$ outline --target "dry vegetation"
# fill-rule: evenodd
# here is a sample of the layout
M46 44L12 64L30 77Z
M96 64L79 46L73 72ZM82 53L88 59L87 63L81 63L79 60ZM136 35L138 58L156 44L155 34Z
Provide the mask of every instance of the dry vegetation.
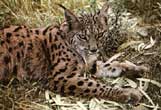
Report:
M49 91L42 90L36 82L19 82L13 78L8 85L4 86L0 84L0 109L5 110L71 110L121 110L119 109L127 110L131 109L136 110L157 110L161 109L161 1L159 0L109 0L111 5L114 10L110 17L111 19L111 28L109 36L105 49L105 56L111 56L115 53L122 52L126 53L119 60L128 60L137 64L146 64L150 68L150 72L146 73L140 78L134 81L123 77L115 79L104 78L103 81L106 83L123 85L134 86L132 87L139 86L140 89L144 96L139 106L135 107L128 105L124 105L114 102L106 100L95 99L84 99L72 97L62 97L53 93L47 92ZM101 7L104 1L98 0L0 0L0 27L3 27L12 24L26 25L30 27L40 27L62 22L63 16L62 10L57 7L54 3L60 3L72 10L78 14L84 12L84 11L89 12Z

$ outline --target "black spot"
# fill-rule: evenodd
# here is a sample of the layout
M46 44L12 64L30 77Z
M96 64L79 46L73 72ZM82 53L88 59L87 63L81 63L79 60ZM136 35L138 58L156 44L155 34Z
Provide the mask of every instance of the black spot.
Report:
M24 45L23 41L22 41L18 43L19 47L24 46Z
M82 96L85 94L81 93L79 94Z
M110 66L110 64L108 63L103 66L106 67Z
M21 35L17 34L15 36L19 37Z
M27 26L23 25L24 28L27 28Z
M55 34L60 35L60 31L56 31L58 32Z
M35 30L35 32L38 36L39 34L39 30Z
M57 85L59 82L60 81L54 81L54 85Z
M61 28L57 25L56 25L52 28L56 28L58 29Z
M84 81L88 81L90 79L87 78L85 79L84 80Z
M76 84L79 86L83 86L84 82L82 81L80 81Z
M12 35L12 33L8 33L10 32L6 33L6 36L8 40Z
M54 46L52 44L51 46L51 52L55 51L54 50Z
M68 46L68 44L69 43L65 42L65 46ZM70 51L71 51L71 50L70 49Z
M97 91L97 89L92 90L93 93L96 93Z
M57 63L60 63L60 59L59 60L58 58Z
M63 52L64 56L66 53L67 52Z
M60 57L62 52L60 51L59 51L59 55Z
M32 50L33 46L33 44L31 42L29 43L28 44L27 50Z
M61 35L59 36L63 39L65 39L65 35Z
M27 47L27 50L32 50L32 47Z
M68 81L65 79L62 81L65 83Z
M11 54L12 51L12 48L10 46L8 50Z
M8 39L5 40L7 41L5 42L10 43L10 40Z
M49 37L49 41L51 44L52 40L52 33L50 31Z
M51 26L49 26L43 30L43 35L47 35L46 34L48 30Z
M53 90L56 91L57 91L57 87L55 85Z
M64 95L64 90L65 86L63 85L62 84L60 91L61 94Z
M20 37L25 38L25 36L23 35Z
M2 40L3 41L0 40L1 47L5 42Z
M89 82L88 85L88 86L92 86L93 84L93 82Z
M57 50L57 45L55 44L53 44L52 43L51 48L52 53L54 49Z
M84 78L83 74L79 74L78 77L82 78L83 76Z
M10 61L11 60L9 56L4 56L4 60L5 64L8 64Z
M77 69L77 67L75 67L74 66L73 71L76 71Z
M19 62L20 60L20 53L18 51L16 55L18 60Z
M53 75L54 78L61 73L59 72L55 72L54 77Z
M62 76L63 77L59 77L58 80L61 80L65 78Z
M106 17L103 17L104 20L106 25L107 25L107 21L108 21Z
M73 52L73 56L76 56L75 52L74 54Z
M24 56L24 51L22 49L21 54L23 58Z
M107 93L110 94L111 94L112 91L113 93L113 89L111 88L106 88Z
M67 67L63 68L65 69L59 69L60 72L65 72L67 69Z
M61 60L65 62L67 60L65 58L61 58Z
M59 40L58 39L57 36L53 36L56 38L54 40L55 42Z
M58 49L60 49L61 45L60 43L58 46Z
M70 56L67 55L64 57L68 58Z
M75 62L76 66L78 63L77 59Z
M20 26L16 28L15 29L13 32L17 32L19 30L23 28Z
M114 68L113 67L112 72L115 72L117 70Z
M69 58L67 58L67 61L71 61L71 59Z
M103 92L105 90L103 88L99 88L101 89L99 90Z
M27 33L27 37L30 37L29 33Z
M98 83L95 85L98 87L101 85Z
M97 67L95 66L97 66L95 62L92 66L92 69L90 71L91 74L95 74L97 70Z
M33 46L34 45L30 42L29 44L28 42L28 46L32 48Z
M90 89L87 89L83 92L88 93L90 92Z
M71 85L67 88L71 91L73 91L77 88L76 87L75 85Z
M64 49L65 48L62 44L62 49Z
M56 62L58 63L53 63L55 64L51 65L50 69L51 67L51 70L55 70L53 69L58 65L59 61Z
M17 73L17 66L16 64L13 68L13 72L12 72L16 77Z
M72 52L72 49L71 51L68 47L67 50L68 52Z
M75 76L77 74L75 73L71 73L71 74L67 76L67 78L71 78Z
M52 60L54 60L55 59L55 55L53 53L52 55Z

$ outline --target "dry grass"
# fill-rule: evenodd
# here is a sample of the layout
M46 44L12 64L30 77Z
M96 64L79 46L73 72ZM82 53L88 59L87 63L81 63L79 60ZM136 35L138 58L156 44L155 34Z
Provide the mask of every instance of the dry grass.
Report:
M90 2L87 0L71 0L67 1L61 0L6 0L1 0L0 3L1 15L0 22L1 26L12 24L24 24L32 27L36 27L45 26L50 24L51 26L51 23L59 22L63 19L63 15L62 10L55 4L58 3L63 4L63 5L76 12L76 13L80 11L87 10L91 10L90 4L93 4L94 8L97 8L98 5L99 7L101 2L95 2L95 0L91 0L91 2Z
M71 97L62 97L53 93L50 93L45 90L41 89L36 82L24 82L26 83L19 82L14 79L6 86L0 85L0 109L5 110L61 110L121 110L119 109L127 110L131 109L136 110L146 110L150 109L157 110L161 109L161 46L161 22L159 21L161 16L160 10L161 8L161 3L159 3L159 0L148 0L145 5L149 3L153 5L145 7L151 9L151 6L155 7L154 10L145 9L144 4L146 0L133 0L133 5L125 5L120 6L125 8L129 11L133 13L132 17L136 16L143 19L132 27L137 27L137 25L144 27L148 30L148 36L144 37L140 37L136 36L135 30L127 29L126 31L127 40L115 40L120 39L118 34L113 34L114 39L117 43L112 46L110 44L106 44L112 49L113 46L118 49L116 52L125 52L125 55L120 58L122 60L129 60L135 63L140 64L147 64L150 68L150 72L144 75L144 78L137 79L135 82L129 79L121 77L122 78L112 79L106 78L102 80L106 83L133 86L131 87L139 86L140 90L144 95L144 97L139 106L135 107L130 105L125 105L110 101L106 100L90 99L86 99ZM70 0L66 1L62 0L0 0L0 28L12 24L19 24L26 25L30 27L40 27L50 25L55 23L59 23L63 20L63 15L62 10L55 5L55 3L60 3L72 10L76 13L81 13L84 11L91 11L101 7L104 1L88 0ZM147 19L147 17L152 15L157 16L155 19ZM154 38L150 43L150 37ZM108 51L108 55L114 54ZM152 25L154 22L155 24L157 20L157 25ZM154 44L153 40L157 40ZM147 89L144 93L143 89ZM121 5L116 5L117 8ZM140 2L143 4L136 4ZM93 8L90 8L92 4ZM137 8L131 8L132 6ZM147 49L144 47L150 47Z

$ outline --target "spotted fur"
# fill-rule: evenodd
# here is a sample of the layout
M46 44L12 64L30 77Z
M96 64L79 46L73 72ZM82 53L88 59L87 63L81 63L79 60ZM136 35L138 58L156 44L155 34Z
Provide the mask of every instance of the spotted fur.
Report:
M61 5L60 5L65 11L65 17L66 21L60 26L49 26L45 28L30 29L25 26L10 26L0 30L0 78L1 82L9 80L15 75L20 81L25 79L30 80L39 81L42 86L56 93L58 93L64 96L73 95L73 96L94 97L112 100L124 103L129 103L136 104L141 100L141 95L138 90L130 88L119 88L108 86L98 81L88 78L84 78L83 74L85 70L85 63L86 55L85 48L79 48L83 45L78 44L84 41L91 39L90 43L98 41L99 37L103 36L103 32L107 31L106 26L106 19L103 12L105 11L104 8L97 15L90 15L91 17L87 16L85 18L87 19L92 17L96 20L91 22L99 24L98 26L99 30L95 30L94 28L91 28L89 24L83 27L85 22L82 18L78 18L70 11ZM90 45L89 49L94 52L96 52L95 49L97 49L98 45ZM91 38L90 35L92 33L95 37ZM79 43L77 43L78 39L81 39ZM76 39L77 44L73 43ZM106 63L106 67L110 66ZM90 38L86 39L87 35ZM112 71L115 72L114 68ZM87 31L86 29L90 29Z

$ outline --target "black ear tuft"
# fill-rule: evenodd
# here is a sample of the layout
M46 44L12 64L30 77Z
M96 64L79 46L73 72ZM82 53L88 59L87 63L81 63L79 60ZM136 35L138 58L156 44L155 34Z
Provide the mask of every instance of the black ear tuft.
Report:
M68 30L70 31L71 30L79 29L80 25L78 18L68 9L63 6L64 5L58 4L57 5L64 9L65 21L66 22L68 26Z

